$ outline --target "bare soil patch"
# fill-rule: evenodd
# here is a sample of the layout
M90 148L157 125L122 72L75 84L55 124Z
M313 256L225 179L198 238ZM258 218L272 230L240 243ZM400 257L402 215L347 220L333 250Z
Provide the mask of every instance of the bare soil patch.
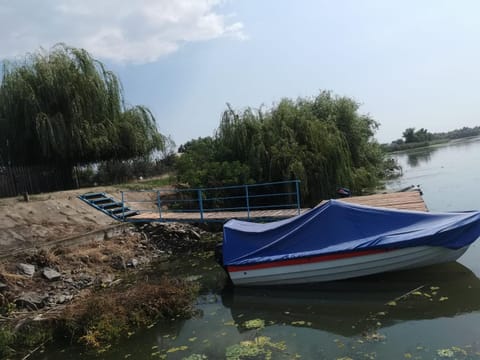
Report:
M0 199L0 255L8 252L13 249L28 248L34 246L39 246L43 243L81 234L113 224L114 220L84 203L76 197L83 193L92 191L107 192L115 196L119 196L118 190L112 187L108 188L96 188L57 192L30 196L28 203L21 197Z

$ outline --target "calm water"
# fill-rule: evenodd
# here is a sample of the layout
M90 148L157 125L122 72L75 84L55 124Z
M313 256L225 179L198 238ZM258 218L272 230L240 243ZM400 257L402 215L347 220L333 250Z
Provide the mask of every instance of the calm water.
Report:
M305 289L230 289L221 287L222 270L210 260L192 259L186 268L175 269L177 273L182 270L191 275L204 275L204 293L198 300L199 315L193 319L160 324L136 334L120 344L111 352L97 356L83 354L70 346L57 346L42 354L37 355L36 359L77 359L82 358L129 359L225 359L229 355L250 351L254 356L248 359L329 359L480 359L480 255L479 244L474 244L458 262L417 270L393 273L351 281L338 282ZM400 188L412 184L421 184L425 200L431 211L480 209L480 138L469 141L395 155L405 171L402 178L388 184L388 188Z

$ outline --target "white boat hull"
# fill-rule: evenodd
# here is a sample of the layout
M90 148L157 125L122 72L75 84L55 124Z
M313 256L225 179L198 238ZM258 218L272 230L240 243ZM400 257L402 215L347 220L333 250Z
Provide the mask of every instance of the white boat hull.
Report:
M244 286L284 285L312 283L345 279L392 271L426 266L439 263L454 261L464 254L468 246L455 250L441 247L427 246L418 246L373 253L355 255L331 260L320 257L319 261L314 260L296 264L292 261L255 265L227 267L227 270L234 285Z

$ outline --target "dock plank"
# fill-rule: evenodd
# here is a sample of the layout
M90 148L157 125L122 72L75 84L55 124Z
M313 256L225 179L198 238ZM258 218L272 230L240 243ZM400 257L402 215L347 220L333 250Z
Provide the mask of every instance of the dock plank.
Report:
M174 212L168 211L162 212L161 217L158 212L145 212L129 218L130 220L139 221L226 221L230 219L252 219L279 219L292 217L298 214L298 209L280 209L275 210L256 210L248 212L242 211L204 212L202 220L199 212ZM339 200L360 205L416 211L428 211L425 203L421 195L418 191L408 192L390 193L344 198ZM300 209L301 214L310 209Z
M363 205L378 207L390 208L407 210L422 211L428 211L427 207L419 191L413 191L411 192L404 192L380 194L346 198L342 199L342 201Z

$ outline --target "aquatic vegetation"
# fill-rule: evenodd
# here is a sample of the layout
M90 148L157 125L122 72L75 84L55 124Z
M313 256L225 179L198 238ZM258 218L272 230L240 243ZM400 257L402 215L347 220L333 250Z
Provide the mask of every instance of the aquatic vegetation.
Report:
M244 322L243 325L246 329L259 329L264 327L265 325L265 321L261 319L252 319L254 320L249 320Z
M238 360L249 359L253 357L260 359L271 359L273 351L285 351L287 348L284 342L278 342L276 343L271 341L271 338L264 336L260 336L251 341L243 341L238 344L233 345L227 348L226 353L226 360Z
M12 354L13 353L13 349L11 347L13 343L14 339L14 333L9 327L3 326L0 329L0 358L3 358Z
M311 322L307 322L302 320L300 321L292 321L291 324L292 325L308 326L311 326L312 324Z
M47 342L52 339L54 330L51 321L34 321L27 320L18 322L14 327L13 324L3 324L0 328L0 358L2 359L10 356L22 354L24 350L39 346Z
M461 348L456 346L452 346L451 348L455 353L459 353L465 356L467 355L467 351Z
M157 320L184 317L190 317L194 312L192 304L197 295L198 286L178 279L162 278L158 284L143 283L134 285L124 290L102 289L85 301L72 304L66 308L61 321L67 334L87 347L99 350L123 337L133 333L135 329L143 326L152 327Z
M206 355L202 354L192 354L188 356L183 358L182 360L205 360L209 358Z
M386 339L386 336L377 332L374 332L370 333L364 334L364 339L368 341L373 341L377 342L378 341L382 341Z
M345 343L344 343L338 339L334 339L334 341L336 344L337 348L341 349L345 348Z
M452 357L458 358L458 356L464 357L468 355L468 352L464 349L457 346L452 346L451 348L439 349L437 351L437 355L443 358L454 358ZM471 348L467 344L466 348ZM477 355L479 355L478 352Z
M439 349L438 351L437 349L437 354L441 357L446 357L450 358L454 356L454 352L450 349Z
M171 348L166 351L167 353L171 353L180 351L184 351L188 349L188 346L182 345L184 346L175 347Z

